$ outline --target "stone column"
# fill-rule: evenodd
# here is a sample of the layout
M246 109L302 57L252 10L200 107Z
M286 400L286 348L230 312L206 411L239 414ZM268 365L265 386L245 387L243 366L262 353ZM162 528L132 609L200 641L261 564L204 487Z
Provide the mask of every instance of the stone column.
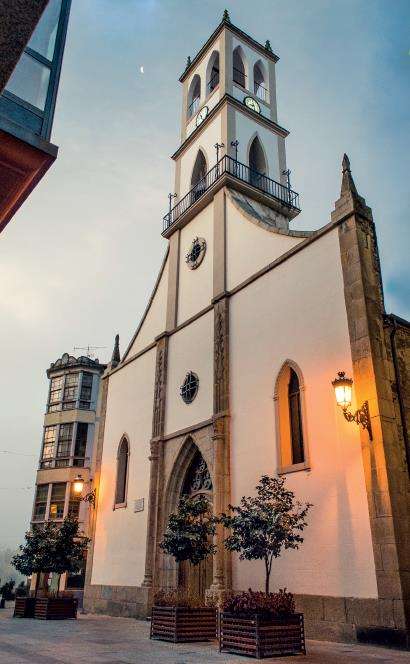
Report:
M145 572L143 586L150 588L154 586L158 522L158 515L159 503L158 499L163 455L163 440L165 413L166 383L168 338L165 334L157 340L156 369L155 378L153 412L152 437L150 444L150 474L146 549Z
M351 174L349 160L345 154L343 161L343 177L340 197L332 214L332 221L339 221L339 236L346 306L352 355L354 386L358 406L368 400L373 437L371 441L366 430L361 429L361 442L379 599L379 611L383 626L394 631L399 638L405 639L406 628L410 628L410 538L409 503L410 489L403 441L398 432L398 423L395 417L394 403L388 369L388 359L383 327L384 302L376 235L371 210L357 191ZM363 615L361 625L371 630L372 620Z

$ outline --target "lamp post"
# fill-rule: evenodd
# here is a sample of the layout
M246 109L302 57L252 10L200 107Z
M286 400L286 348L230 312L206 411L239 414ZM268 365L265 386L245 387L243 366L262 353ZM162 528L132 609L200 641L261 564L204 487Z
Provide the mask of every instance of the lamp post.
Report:
M335 391L335 396L337 404L342 408L343 415L347 421L355 423L368 431L370 440L373 440L371 425L368 401L365 401L362 406L353 413L348 410L352 400L352 390L353 380L345 376L345 372L338 372L338 377L331 381Z
M288 202L291 203L291 185L290 178L291 170L289 169L281 171L283 172L281 173L286 176L286 178L287 184L286 184L288 191Z
M73 489L74 493L78 496L80 501L85 501L92 505L93 508L95 508L96 495L96 491L95 487L91 492L88 492L85 496L81 496L83 489L84 485L84 481L80 473L75 479L73 485Z
M175 193L170 193L168 194L169 202L169 217L171 217L172 205L172 200L177 197L177 194Z
M237 163L238 157L238 151L239 141L237 140L233 141L231 141L230 146L234 148L235 152L235 160Z

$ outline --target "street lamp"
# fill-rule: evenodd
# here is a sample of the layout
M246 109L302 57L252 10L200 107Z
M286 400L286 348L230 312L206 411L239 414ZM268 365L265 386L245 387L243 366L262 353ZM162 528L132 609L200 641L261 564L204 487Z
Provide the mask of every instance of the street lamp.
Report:
M361 408L357 409L355 413L351 413L348 409L351 404L352 398L352 390L353 380L345 376L345 372L338 372L338 377L331 381L335 391L335 396L337 404L342 408L343 415L347 421L355 423L368 431L370 440L372 440L372 433L369 409L368 401L364 402Z
M78 496L80 501L84 501L90 503L94 509L95 508L96 492L95 488L90 492L88 492L85 496L81 496L83 489L84 485L84 481L80 473L75 479L73 485L73 489L74 493Z

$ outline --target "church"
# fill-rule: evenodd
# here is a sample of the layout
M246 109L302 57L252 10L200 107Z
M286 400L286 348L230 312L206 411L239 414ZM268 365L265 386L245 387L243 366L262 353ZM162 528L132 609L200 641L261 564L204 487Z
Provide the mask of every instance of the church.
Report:
M273 563L271 589L286 588L295 594L298 609L304 611L307 636L344 641L393 639L403 643L410 620L409 451L407 434L410 398L404 366L409 347L409 322L385 312L375 226L371 209L356 189L347 155L343 157L340 196L317 231L292 230L292 221L302 211L297 192L292 189L286 162L287 129L277 123L276 77L277 58L268 40L264 46L235 25L225 11L224 18L181 75L182 98L181 141L173 156L176 183L162 226L166 252L147 308L122 357L117 344L101 382L93 477L97 500L92 515L92 542L88 558L84 604L88 611L124 616L147 617L155 589L184 584L202 594L263 587L263 563L243 561L222 547L223 531L216 532L216 555L193 570L181 569L159 547L169 515L176 508L181 493L208 495L216 515L251 494L261 475L282 476L299 499L313 503L301 549L286 551ZM346 386L351 398L339 398Z

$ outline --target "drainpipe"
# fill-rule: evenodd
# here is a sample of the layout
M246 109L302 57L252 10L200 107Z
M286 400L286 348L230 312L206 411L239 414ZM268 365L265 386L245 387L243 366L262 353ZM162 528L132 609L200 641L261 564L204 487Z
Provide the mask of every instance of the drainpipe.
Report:
M392 357L396 381L396 390L398 399L403 435L407 465L408 471L410 475L410 453L408 435L403 397L401 385L399 378L400 374L396 349L395 340L398 327L396 317L392 315L387 316L389 323L392 324L392 328L390 332L390 340L392 353Z

